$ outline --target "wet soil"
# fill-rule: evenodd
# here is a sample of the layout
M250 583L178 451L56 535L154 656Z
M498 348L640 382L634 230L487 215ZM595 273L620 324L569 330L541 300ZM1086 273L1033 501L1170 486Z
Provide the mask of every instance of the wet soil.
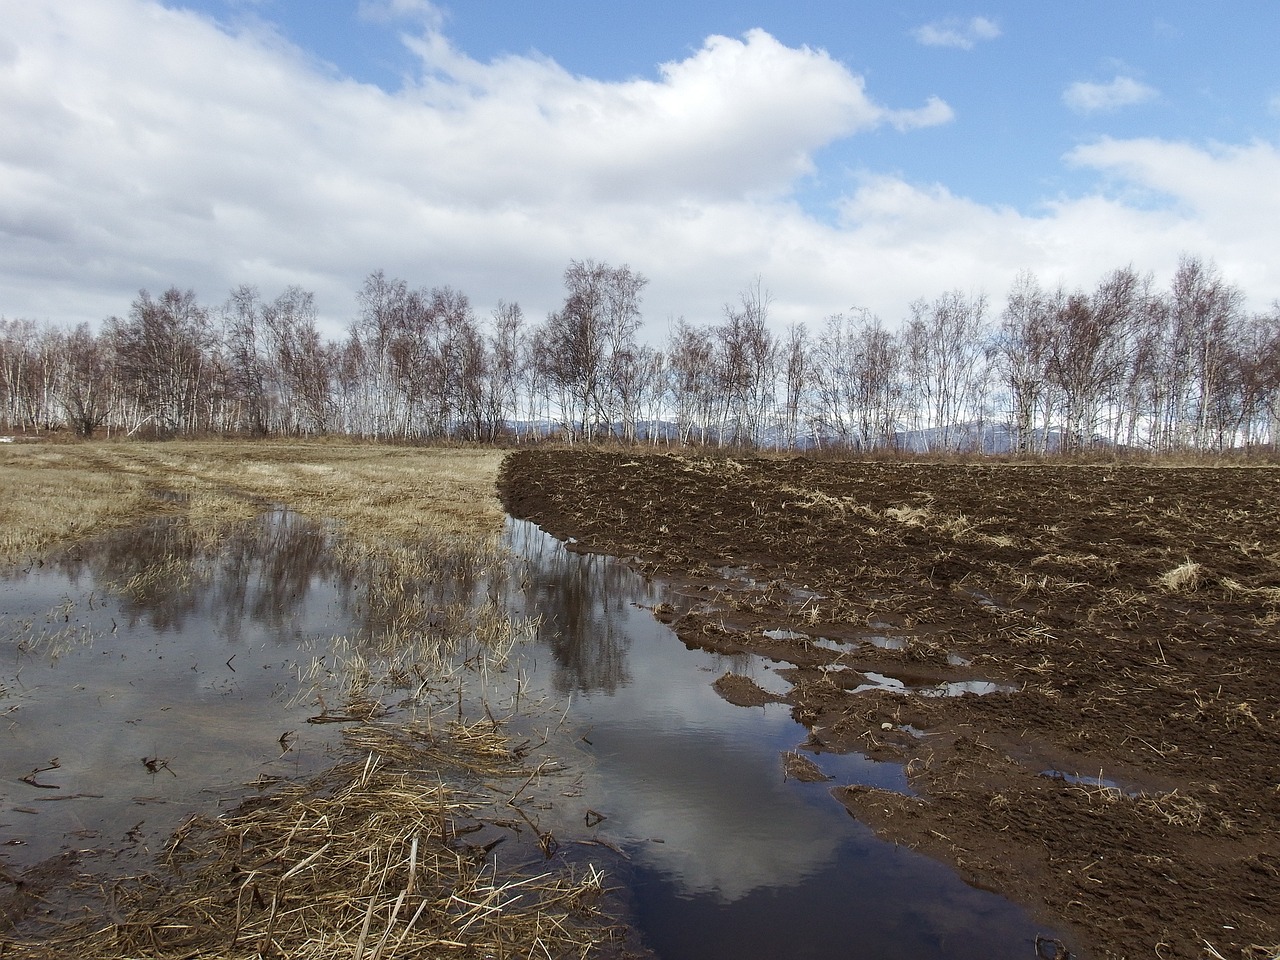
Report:
M905 763L914 795L834 784L832 797L885 837L943 859L973 883L1018 899L1067 936L1066 948L1077 957L1273 957L1280 939L1280 625L1280 470L1264 467L1157 467L1140 465L968 464L761 457L740 459L567 451L520 451L505 462L499 486L508 509L583 550L616 554L675 584L693 603L659 611L687 645L717 652L750 652L776 661L791 686L785 697L816 750L852 750ZM751 704L765 693L723 676L716 686L730 702Z

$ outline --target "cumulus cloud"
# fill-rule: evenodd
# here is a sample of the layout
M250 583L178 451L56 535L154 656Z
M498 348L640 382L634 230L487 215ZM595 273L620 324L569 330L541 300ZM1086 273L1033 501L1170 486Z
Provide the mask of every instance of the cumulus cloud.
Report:
M1129 190L1158 192L1162 203L1130 204L1124 190L1059 200L1031 213L978 204L938 184L913 184L883 172L863 171L832 223L800 207L795 192L826 145L876 129L895 136L952 119L945 101L886 105L852 71L820 49L787 46L763 31L708 39L687 56L657 66L652 76L611 83L571 74L549 58L519 55L479 63L427 24L407 39L422 69L396 93L335 75L264 30L226 31L205 16L143 0L63 0L56 4L7 4L0 58L0 307L3 315L76 322L123 312L139 288L190 287L212 304L240 283L255 283L270 297L291 283L313 290L330 332L341 330L364 275L379 267L416 285L450 284L467 292L481 313L500 299L520 302L535 319L562 300L561 273L571 257L628 263L651 278L644 305L655 337L672 315L708 323L757 274L772 289L776 322L817 322L833 311L866 305L894 324L911 300L963 285L1001 294L1020 268L1088 285L1103 271L1129 262L1158 272L1187 250L1215 257L1226 274L1252 277L1245 291L1268 302L1280 289L1271 261L1276 216L1266 207L1280 170L1269 144L1213 150L1156 141L1101 141L1073 152L1069 163Z
M1098 190L1083 196L1057 198L1031 214L982 204L954 194L941 185L915 185L887 175L866 175L843 205L841 227L835 239L845 262L872 264L866 269L900 287L899 297L930 296L953 287L985 289L997 305L1018 269L1032 269L1047 283L1089 288L1110 269L1130 264L1167 282L1183 252L1213 257L1229 281L1240 286L1255 309L1264 309L1280 292L1280 276L1269 258L1280 213L1280 198L1271 186L1280 178L1280 148L1272 143L1209 147L1154 139L1102 139L1073 149L1064 159L1069 166L1095 172L1102 177ZM915 294L902 280L915 271Z
M1260 140L1248 144L1206 146L1148 138L1122 140L1106 138L1076 148L1066 157L1069 163L1104 173L1122 189L1139 190L1157 203L1134 204L1127 221L1145 242L1167 251L1169 244L1161 241L1158 231L1167 223L1187 239L1187 249L1213 256L1247 293L1259 298L1259 304L1277 298L1277 277L1262 250L1274 249L1275 224L1280 223L1280 198L1272 186L1280 180L1280 147Z
M913 35L920 44L927 46L947 47L965 50L973 49L978 42L992 40L1001 36L1001 30L997 23L989 18L981 16L976 16L966 21L956 18L949 18L920 26L913 31Z
M788 48L763 30L752 30L740 39L713 35L689 58L660 65L658 78L608 83L572 76L552 61L517 56L482 65L457 52L437 33L410 42L430 71L418 91L419 120L430 130L433 182L451 196L469 196L479 203L495 195L541 197L549 190L567 199L646 199L654 201L785 192L798 176L812 171L812 151L834 140L887 123L901 129L946 122L950 110L936 98L917 110L892 110L877 103L867 94L863 80L821 50Z
M934 96L929 98L923 107L912 110L902 110L890 111L886 116L893 127L901 132L916 128L940 125L954 120L954 112L946 102Z
M206 297L239 282L312 284L336 300L374 266L431 265L433 282L501 284L501 278L545 272L554 285L568 255L641 261L642 243L667 232L667 222L698 222L708 206L783 197L813 166L813 152L832 141L883 125L903 130L947 121L950 109L935 97L919 108L891 109L868 95L863 79L819 49L788 47L759 29L738 38L712 36L693 55L661 65L654 78L612 83L572 75L548 58L514 56L483 64L462 54L430 26L408 41L422 62L421 79L396 93L332 76L265 34L227 33L206 17L142 0L67 0L62 4L18 6L7 16L16 51L0 67L0 123L15 134L0 144L4 309L64 314L47 288L33 293L31 277L60 271L81 291L198 284ZM389 0L383 12L430 14L434 8L409 0Z
M1102 111L1110 111L1147 102L1159 96L1156 89L1127 76L1117 76L1106 84L1081 81L1070 85L1062 95L1063 102L1076 113L1087 114Z

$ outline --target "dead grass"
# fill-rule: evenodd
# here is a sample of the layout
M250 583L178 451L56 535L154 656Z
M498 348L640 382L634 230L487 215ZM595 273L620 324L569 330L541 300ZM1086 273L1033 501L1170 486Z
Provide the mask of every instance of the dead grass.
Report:
M0 488L6 492L0 500L0 560L14 561L61 541L73 541L105 529L117 527L140 515L153 502L142 477L104 468L84 449L69 447L47 447L14 444L0 447Z
M197 528L253 517L263 503L281 504L314 519L342 524L351 539L405 544L493 536L500 529L503 513L493 491L502 452L484 449L411 448L328 442L209 441L160 443L90 443L52 446L8 445L0 449L0 487L9 494L0 501L0 562L15 562L56 545L68 544L163 513L185 512Z
M298 958L489 957L586 957L621 935L599 912L604 880L595 868L500 872L477 837L486 828L508 838L519 830L493 822L502 793L483 783L529 777L525 755L490 726L441 722L404 726L361 725L349 733L348 744L360 758L338 765L313 782L283 786L245 803L234 813L215 819L193 817L174 835L165 854L169 875L129 881L95 891L108 908L40 941L3 941L4 955L25 958L79 957L85 960L115 960L122 957ZM466 774L466 781L448 785L430 773L443 762Z
M0 501L0 562L27 559L165 514L179 519L166 545L123 576L116 588L135 597L196 579L221 542L269 506L280 505L326 525L343 575L367 586L370 634L322 642L296 696L318 706L316 722L357 722L344 733L348 758L311 782L277 785L225 817L195 817L172 838L163 870L81 892L103 905L66 926L13 933L0 943L3 956L103 960L139 957L313 958L470 957L587 957L621 934L599 910L605 879L595 868L543 862L556 841L533 826L503 782L524 777L524 786L558 764L548 757L530 771L527 740L518 748L503 735L484 691L533 625L512 620L495 602L475 603L476 589L504 571L498 539L504 513L493 491L502 453L475 449L421 449L326 442L188 442L21 446L0 450L0 486L14 493ZM537 861L537 868L508 870L467 838L484 829L503 832L514 855ZM392 726L375 722L392 698L426 720ZM78 637L33 632L30 642L51 655ZM464 723L463 688L482 690L467 696L467 711L483 709L487 723ZM514 710L527 710L516 685Z
M1171 593L1188 592L1194 592L1201 584L1204 578L1204 571L1201 565L1187 558L1185 562L1161 575L1157 580L1158 585L1164 590Z
M907 505L901 505L894 507L890 507L884 511L885 516L909 526L925 526L931 515L929 509Z
M782 752L782 763L784 780L794 780L806 783L825 782L833 778L826 775L814 761L795 750Z

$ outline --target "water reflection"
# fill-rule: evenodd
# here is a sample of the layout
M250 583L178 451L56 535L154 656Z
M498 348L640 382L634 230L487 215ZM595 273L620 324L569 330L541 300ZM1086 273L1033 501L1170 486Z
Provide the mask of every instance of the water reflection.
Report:
M710 683L727 669L768 685L771 674L756 657L726 657L687 648L649 612L663 598L662 591L611 559L573 554L528 523L510 522L509 539L524 558L525 591L511 596L513 609L543 613L542 640L554 655L554 670L540 681L557 690L576 690L569 718L586 736L582 793L561 806L566 823L593 809L608 817L597 828L599 836L628 852L627 872L644 936L664 960L714 956L752 957L999 958L1027 956L1036 934L1024 911L1001 898L967 886L948 870L914 853L883 843L846 814L829 794L829 785L785 781L779 756L807 736L783 704L738 708L719 698ZM811 758L839 784L860 783L905 791L902 768L856 756L816 755ZM540 682L535 649L527 662L532 683Z
M628 634L619 622L619 606L644 600L645 590L632 587L626 567L601 556L572 554L534 525L526 522L508 521L506 540L523 568L522 595L512 604L519 610L543 618L539 637L557 664L551 687L560 694L614 691L630 682L627 666Z
M335 681L335 659L357 650L372 663L376 644L385 639L388 611L412 627L481 588L480 562L443 555L426 561L432 576L418 576L406 587L409 565L390 572L386 562L334 541L324 527L286 510L272 510L213 539L200 537L180 518L159 518L23 570L0 572L0 791L0 858L22 867L69 849L105 850L112 856L160 848L165 837L189 811L236 800L255 776L294 777L316 772L331 761L340 727L306 722L318 711L315 688ZM432 640L425 629L414 629L415 653ZM340 708L345 690L329 698ZM34 784L21 778L42 769Z
M155 849L190 809L240 795L240 785L261 773L288 777L320 768L337 731L307 728L308 705L288 703L298 688L298 636L328 637L350 625L334 618L336 591L314 525L275 511L221 545L200 542L177 520L157 520L25 570L0 575L0 703L6 722L0 734L0 830L6 862L24 867L65 850L99 850L114 858ZM293 730L292 748L286 751L278 738ZM37 786L20 778L42 767Z
M711 681L728 670L774 688L774 674L757 658L689 650L651 614L664 592L611 559L574 554L530 524L510 522L511 570L500 574L476 557L447 556L419 561L366 555L334 542L324 528L286 511L271 511L219 543L199 541L177 521L157 521L41 567L0 576L0 712L7 714L0 735L0 841L23 840L2 852L5 863L21 866L82 846L127 854L156 849L188 810L236 800L252 775L303 776L329 761L337 727L307 724L305 664L325 657L335 634L374 644L408 615L419 633L450 629L438 613L451 605L497 600L514 616L538 616L537 641L520 652L516 668L485 682L514 684L568 710L561 747L579 751L574 784L533 815L556 821L556 835L572 840L590 833L627 852L629 863L613 865L632 887L645 936L664 958L847 955L904 958L1025 956L1034 934L1023 913L997 897L971 889L938 865L880 842L848 817L823 785L784 780L780 756L806 737L783 704L736 708L717 695ZM812 759L837 782L906 789L902 768L853 756L815 755ZM608 818L584 830L588 810ZM20 780L37 769L36 784Z
M320 524L287 510L269 510L251 522L233 526L219 539L200 538L179 517L156 518L52 558L42 570L12 574L2 579L14 585L56 573L65 580L67 594L95 591L117 597L118 627L145 626L160 634L186 631L192 618L215 621L217 634L232 642L242 636L246 625L264 630L282 643L289 640L291 626L313 598L307 597L314 585L332 579L336 572L329 541Z
M338 572L331 553L329 538L321 525L297 514L285 511L273 511L259 517L256 523L233 536L222 547L218 556L217 593L211 607L220 619L220 630L231 641L243 637L245 625L265 627L279 643L296 642L301 635L298 622L312 584L334 580ZM337 595L344 596L349 592L350 583L342 583Z

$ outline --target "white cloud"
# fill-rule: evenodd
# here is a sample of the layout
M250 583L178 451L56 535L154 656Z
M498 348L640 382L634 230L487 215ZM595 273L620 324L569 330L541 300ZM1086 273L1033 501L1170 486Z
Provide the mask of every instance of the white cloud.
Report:
M915 29L912 34L920 44L928 46L948 47L966 50L973 49L978 42L996 39L1002 34L997 23L989 18L981 16L976 16L966 21L956 18L950 18L926 24Z
M912 110L898 110L889 112L887 118L893 127L902 132L916 128L940 125L954 120L954 113L949 105L939 98L935 96L929 98L924 107Z
M357 11L360 17L371 22L384 23L407 19L438 28L444 19L440 9L429 0L359 0Z
M1154 139L1102 140L1076 148L1065 158L1068 165L1102 174L1105 188L1086 196L1058 198L1033 215L972 202L939 186L915 186L891 176L867 176L844 205L839 257L901 288L899 304L956 287L986 289L997 306L1018 269L1031 269L1048 284L1090 287L1106 272L1129 263L1167 283L1183 252L1213 258L1228 280L1241 286L1253 309L1263 309L1280 295L1280 272L1274 263L1280 202L1273 185L1280 180L1280 148L1267 142L1209 148ZM904 311L901 305L886 317L897 320Z
M193 287L205 302L218 303L235 284L255 283L270 297L294 282L314 291L331 333L349 318L362 277L377 267L417 285L450 284L468 293L481 313L501 299L519 301L534 319L560 303L562 270L571 257L627 263L650 277L644 310L657 337L671 315L708 323L758 274L774 294L774 319L818 323L827 314L861 304L895 324L911 300L961 286L1001 295L1020 268L1088 286L1104 271L1128 263L1168 275L1182 250L1208 255L1264 304L1280 294L1280 272L1271 259L1279 213L1269 205L1280 170L1269 144L1209 150L1157 141L1103 141L1074 151L1069 161L1126 188L1175 197L1171 205L1131 204L1124 193L1059 199L1034 215L975 203L945 188L864 171L834 224L814 219L792 196L825 145L878 128L885 135L951 120L951 109L939 99L899 108L878 102L860 77L819 49L788 47L761 30L738 38L712 37L688 57L661 65L652 77L613 83L573 75L548 59L528 55L478 63L430 29L410 41L423 66L417 82L395 93L335 76L265 31L226 34L205 17L140 0L62 0L56 5L4 1L7 42L0 39L0 283L0 314L73 322L124 312L139 288Z
M1066 157L1070 164L1103 172L1122 188L1140 190L1148 197L1166 202L1132 210L1113 200L1109 205L1116 213L1116 222L1145 249L1160 250L1167 261L1171 254L1173 239L1162 236L1162 231L1171 230L1186 240L1182 249L1212 257L1259 307L1280 296L1280 285L1270 256L1280 238L1276 225L1280 223L1280 198L1273 185L1280 181L1280 147L1260 140L1244 145L1217 145L1206 147L1151 138L1120 140L1107 138L1075 149Z
M739 38L711 37L691 57L661 65L656 78L609 83L573 76L550 60L515 56L484 64L468 58L431 29L410 42L424 65L420 82L395 94L328 74L266 33L225 34L205 17L139 0L67 0L61 4L12 6L6 24L16 52L0 63L0 124L14 133L0 145L1 311L80 320L123 310L139 286L190 285L211 300L239 282L312 285L329 311L343 312L364 273L380 265L418 282L460 284L482 304L503 297L549 306L567 257L594 256L644 265L650 244L677 223L703 222L708 204L750 204L784 196L813 166L812 152L834 140L882 125L904 129L947 121L950 110L936 98L917 110L893 110L874 101L860 78L821 50L787 47L761 30Z
M1159 95L1156 89L1127 76L1117 76L1107 84L1080 81L1070 85L1064 92L1062 98L1064 103L1075 112L1086 114L1101 111L1109 111L1150 101Z
M420 87L418 120L431 129L434 181L452 196L465 195L484 203L495 195L541 198L550 190L565 197L591 200L641 198L652 200L785 192L797 176L811 171L813 150L836 139L886 123L903 128L945 122L950 116L946 105L934 99L919 111L894 111L878 105L865 92L863 81L820 50L788 48L763 31L753 30L741 39L713 36L692 57L660 65L658 80L638 79L612 84L571 76L554 62L513 56L492 64L480 64L454 51L439 34L429 34L412 45L432 72Z

